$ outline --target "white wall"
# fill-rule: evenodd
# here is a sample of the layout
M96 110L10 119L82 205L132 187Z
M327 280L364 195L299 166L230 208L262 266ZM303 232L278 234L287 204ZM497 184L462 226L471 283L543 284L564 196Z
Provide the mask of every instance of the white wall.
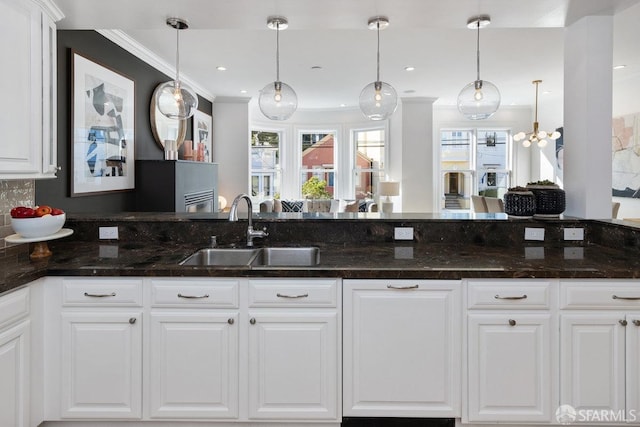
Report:
M213 150L214 154L213 161L219 164L218 171L218 193L226 198L229 204L235 196L248 191L249 169L249 110L248 103L250 98L234 98L216 97L213 103Z

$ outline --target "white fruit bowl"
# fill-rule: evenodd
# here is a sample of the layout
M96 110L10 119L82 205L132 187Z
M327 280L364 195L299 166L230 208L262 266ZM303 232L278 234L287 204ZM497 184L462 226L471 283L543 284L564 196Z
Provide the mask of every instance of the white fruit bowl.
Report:
M14 231L21 236L27 238L47 237L56 233L63 227L66 219L66 214L57 215L47 215L42 217L28 218L11 218L11 225Z

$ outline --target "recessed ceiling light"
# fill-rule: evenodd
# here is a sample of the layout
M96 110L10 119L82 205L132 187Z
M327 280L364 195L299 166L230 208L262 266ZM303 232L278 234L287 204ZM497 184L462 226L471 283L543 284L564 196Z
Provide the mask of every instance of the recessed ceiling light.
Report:
M403 69L406 71L414 71L415 69L415 67L411 66L407 66Z
M410 89L408 90L406 90L402 93L411 94L416 92L416 90Z
M546 90L544 91L543 92L544 95L551 94L552 92L553 91Z
M342 103L341 105L340 103L340 107L346 107L346 104Z
M317 65L315 65L310 68L313 70L320 70L324 67Z
M618 65L616 65L612 68L615 70L623 69L626 68L626 65L622 64Z
M240 91L241 94L246 94L247 92L247 90L243 90L245 89L241 90Z
M215 68L219 71L225 71L228 69L224 66L218 66Z

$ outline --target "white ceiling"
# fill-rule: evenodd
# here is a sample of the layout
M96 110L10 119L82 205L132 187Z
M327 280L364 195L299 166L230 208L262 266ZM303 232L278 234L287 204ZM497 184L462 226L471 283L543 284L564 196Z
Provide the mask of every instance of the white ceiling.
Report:
M467 19L480 13L491 15L492 24L480 32L481 78L493 82L502 93L502 105L531 105L534 101L533 79L544 80L539 91L550 91L546 100L562 99L563 81L563 27L587 15L616 15L614 63L626 63L628 68L614 75L614 79L640 73L640 53L634 42L639 39L640 0L283 0L54 0L66 17L57 24L59 29L119 29L170 64L175 64L175 31L164 24L167 17L176 16L189 20L190 28L180 33L180 71L216 96L258 96L260 89L275 79L275 32L266 28L267 16L284 15L289 21L289 28L280 34L281 80L294 88L298 95L300 108L338 108L341 104L356 107L361 89L376 78L376 33L367 29L368 18L378 15L388 16L390 27L381 32L381 79L393 85L401 97L425 96L438 98L437 105L454 105L459 90L476 77L476 32L466 28ZM415 71L404 71L405 66L415 66ZM219 65L227 67L227 71L216 71Z

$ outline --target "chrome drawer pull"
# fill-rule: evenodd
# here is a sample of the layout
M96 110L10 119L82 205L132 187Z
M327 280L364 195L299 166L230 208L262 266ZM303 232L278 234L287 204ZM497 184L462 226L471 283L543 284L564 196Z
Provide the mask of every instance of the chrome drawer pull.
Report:
M292 299L301 298L305 298L309 296L309 294L308 293L297 295L289 295L277 293L276 296L282 298L288 298Z
M405 290L410 289L418 289L419 287L419 285L415 284L417 285L401 286L396 286L388 284L387 287L389 289Z
M619 323L623 326L627 326L628 322L627 324L627 320L623 319L618 321L620 322Z
M627 300L640 300L640 297L623 297L615 295L614 296L613 294L612 299Z
M209 296L210 295L206 294L200 296L186 295L179 293L176 295L180 298L191 299L200 299L209 298Z
M84 296L89 297L103 298L104 297L115 297L117 293L113 292L108 294L92 294L85 292L84 291Z
M514 296L506 297L502 297L498 294L494 296L495 299L504 300L520 300L527 299L527 295L525 294L521 296Z
M640 326L640 320L636 319L632 321L635 326Z
M517 322L515 322L517 321L513 319L509 319L508 322L510 326L515 326Z

